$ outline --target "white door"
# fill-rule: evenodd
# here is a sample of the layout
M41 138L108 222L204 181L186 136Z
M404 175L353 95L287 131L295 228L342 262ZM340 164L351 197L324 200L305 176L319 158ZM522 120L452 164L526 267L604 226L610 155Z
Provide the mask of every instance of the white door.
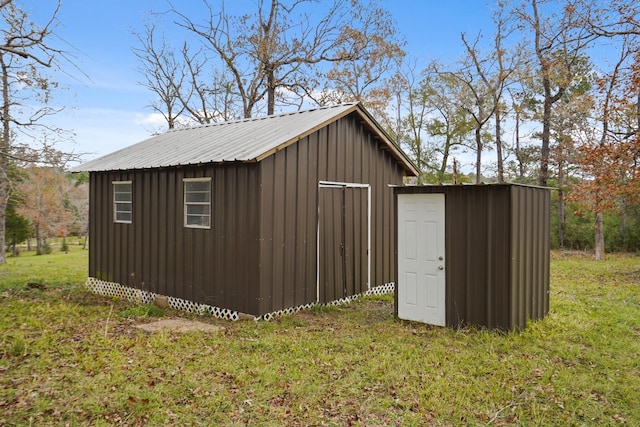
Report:
M398 194L398 316L402 319L422 322L435 325L446 326L445 300L445 194Z

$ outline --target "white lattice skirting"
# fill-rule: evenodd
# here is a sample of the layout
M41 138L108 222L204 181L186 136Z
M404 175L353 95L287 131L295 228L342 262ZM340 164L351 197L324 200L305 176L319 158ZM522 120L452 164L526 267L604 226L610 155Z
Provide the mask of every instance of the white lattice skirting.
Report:
M89 277L86 283L87 290L100 295L112 297L116 297L140 304L148 304L153 302L158 294L151 292L125 286L117 283L100 280L92 277ZM241 314L237 311L216 307L205 304L195 303L191 301L169 296L168 298L168 306L174 309L233 321L241 319ZM291 308L280 310L253 318L256 320L270 320L278 316L292 314L304 309L308 309L317 305L340 305L349 303L360 297L368 295L380 295L393 292L395 288L395 283L391 282L386 284L372 288L363 293L333 301L325 304L315 303L311 303Z
M395 282L385 284L370 289L366 292L326 303L311 303L270 313L268 313L256 318L256 320L270 320L275 317L283 315L292 314L304 309L308 309L317 306L323 306L321 305L331 306L347 304L363 296L370 295L380 295L393 292L395 288Z

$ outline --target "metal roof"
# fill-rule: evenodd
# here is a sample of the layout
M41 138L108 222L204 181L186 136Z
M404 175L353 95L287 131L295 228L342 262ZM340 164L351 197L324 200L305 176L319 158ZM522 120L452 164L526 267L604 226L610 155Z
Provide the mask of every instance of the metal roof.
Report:
M391 140L367 111L358 103L350 103L333 106L322 107L309 110L277 115L204 125L195 127L173 129L161 134L80 165L71 170L78 172L83 171L133 170L207 163L234 162L257 162L322 127L355 111L359 113L361 117L394 155L409 173L417 174L416 168L407 157Z

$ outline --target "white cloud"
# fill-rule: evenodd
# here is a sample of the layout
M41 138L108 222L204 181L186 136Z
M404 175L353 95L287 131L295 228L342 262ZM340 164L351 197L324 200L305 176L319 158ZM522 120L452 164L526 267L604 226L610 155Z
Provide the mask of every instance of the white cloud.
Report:
M145 114L141 113L137 113L134 118L135 123L144 126L162 127L163 125L166 129L167 124L166 120L162 114L158 113L147 113Z
M136 111L96 108L87 108L61 113L48 119L58 127L72 132L75 136L72 141L58 143L57 148L63 151L75 153L81 155L83 161L93 159L149 138L154 132L148 128L157 124L157 120L142 113Z

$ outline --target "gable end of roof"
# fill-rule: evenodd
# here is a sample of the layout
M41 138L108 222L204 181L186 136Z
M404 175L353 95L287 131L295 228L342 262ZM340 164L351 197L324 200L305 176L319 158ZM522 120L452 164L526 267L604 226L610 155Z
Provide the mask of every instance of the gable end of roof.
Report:
M391 151L396 159L409 175L417 175L417 169L406 155L392 140L360 103L349 103L263 117L174 129L77 166L71 171L139 170L213 163L242 162L257 162L279 151L335 121L353 113L358 115L374 137L382 141L382 147Z

